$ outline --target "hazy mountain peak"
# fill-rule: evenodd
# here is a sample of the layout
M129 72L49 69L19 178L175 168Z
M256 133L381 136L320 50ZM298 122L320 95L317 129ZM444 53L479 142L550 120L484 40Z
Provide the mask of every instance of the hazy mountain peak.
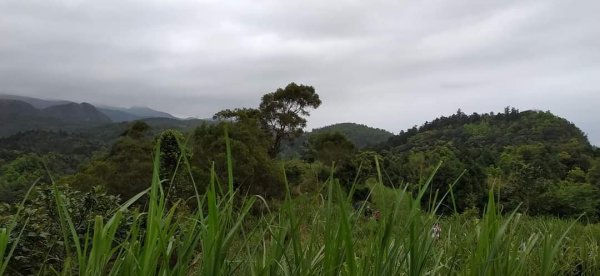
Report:
M63 100L43 99L30 97L22 96L7 94L0 94L0 99L4 99L17 100L25 102L31 105L36 108L41 109L57 105L67 104L68 103L73 103L70 101Z
M97 110L94 106L88 103L83 103L79 104L75 103L68 103L66 104L53 106L43 109L45 115L53 117L61 120L67 122L82 122L105 123L109 123L113 121L110 118L101 112Z

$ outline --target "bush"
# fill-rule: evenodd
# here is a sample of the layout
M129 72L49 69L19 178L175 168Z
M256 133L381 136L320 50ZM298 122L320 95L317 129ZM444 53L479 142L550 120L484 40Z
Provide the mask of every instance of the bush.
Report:
M54 191L52 187L48 185L35 187L25 204L21 213L27 219L19 219L15 229L24 229L8 268L8 273L35 274L42 269L47 269L51 266L57 268L62 266L65 258L63 233L61 229L61 221L57 211ZM108 195L100 189L94 189L89 192L82 192L74 190L66 186L60 186L59 189L64 197L64 201L78 233L83 236L89 229L97 215L109 217L119 205L119 197ZM7 225L20 206L4 204L0 206L0 224ZM122 232L120 238L124 238L126 233ZM13 233L13 242L17 233Z

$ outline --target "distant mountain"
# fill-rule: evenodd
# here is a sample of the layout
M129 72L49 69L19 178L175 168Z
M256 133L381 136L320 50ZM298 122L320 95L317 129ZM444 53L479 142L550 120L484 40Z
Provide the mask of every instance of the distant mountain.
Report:
M358 147L362 149L380 144L386 141L390 138L394 136L394 134L385 130L371 127L362 124L350 123L339 123L319 128L315 128L311 132L307 132L293 141L283 145L281 156L285 158L296 157L305 151L305 145L310 135L327 132L338 132L342 134Z
M0 137L9 136L21 132L34 130L39 131L62 131L83 133L97 138L103 141L111 141L120 135L127 127L127 122L143 120L157 131L173 128L186 131L203 123L207 120L195 119L179 119L167 113L144 107L121 108L106 106L97 107L88 103L78 103L56 100L47 100L11 95L0 95Z
M180 119L162 118L146 118L140 120L143 121L153 128L162 129L173 128L181 130L188 130L193 128L199 126L204 123L211 123L201 119L188 119L184 120Z
M133 121L141 119L141 117L132 114L124 111L106 108L97 108L98 110L107 116L114 122L126 122Z
M108 116L96 109L93 105L86 103L76 104L78 103L67 103L69 104L58 105L49 107L42 110L45 115L51 117L56 118L64 122L73 123L81 123L81 122L101 124L106 123L111 123L112 121Z
M41 115L41 112L32 105L26 102L18 100L8 99L0 99L0 122L10 120L14 120L23 118L34 117Z
M53 106L57 105L61 105L71 103L70 101L60 100L48 100L36 98L21 96L5 94L0 94L0 99L11 100L16 100L28 103L29 104L38 109L42 109Z
M382 129L374 128L362 124L350 123L341 123L319 128L313 129L311 133L336 132L340 132L356 145L358 148L363 148L381 143L387 140L395 134L388 131Z
M110 118L100 112L92 105L85 103L80 104L70 103L48 107L43 109L38 109L26 102L20 100L4 99L0 99L0 136L5 136L28 130L74 130L79 128L111 123Z
M160 118L179 119L168 113L159 111L146 107L140 107L122 108L109 106L99 105L99 110L110 118L115 122L122 122L133 121L141 119L150 118Z
M58 120L44 116L42 111L37 109L29 103L17 100L0 99L0 136L10 135L24 130L37 129L41 129L51 127L57 124Z
M146 107L132 107L125 110L125 111L134 115L144 118L163 118L178 119L172 115L168 113L159 111Z
M136 107L124 108L102 105L93 105L96 109L106 116L113 122L126 122L149 118L162 118L179 119L168 113L156 110L146 107ZM0 94L0 100L15 100L27 103L38 109L45 109L56 106L63 106L69 104L77 104L73 102L65 100L50 100L30 97L6 94ZM93 121L98 119L102 116L96 116L96 118L89 118ZM50 109L51 111L60 113L62 112ZM72 112L67 111L68 115ZM66 107L60 107L59 110Z

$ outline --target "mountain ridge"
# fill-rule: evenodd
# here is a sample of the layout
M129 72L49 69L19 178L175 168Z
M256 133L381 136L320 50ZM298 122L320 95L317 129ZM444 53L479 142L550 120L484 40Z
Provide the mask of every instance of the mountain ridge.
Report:
M92 105L85 103L78 104L76 103L70 103L52 106L42 109L35 108L32 104L20 100L4 99L0 99L0 136L8 136L20 132L30 130L69 130L78 128L84 126L93 126L111 123L112 121L105 115L99 111Z
M79 122L104 123L109 123L113 121L110 118L101 112L92 105L88 103L69 103L61 105L57 105L42 109L44 115L53 117L65 122Z
M42 109L57 105L67 104L69 103L73 103L72 101L62 100L48 99L44 99L25 96L21 96L8 94L4 94L0 93L0 99L18 100L21 101L31 104L33 106L38 109Z
M114 122L132 121L149 118L159 118L180 119L166 112L156 110L148 107L140 106L134 106L127 108L117 107L105 105L97 105L97 108L111 118Z
M85 103L95 107L99 111L108 117L112 122L126 122L149 118L161 118L180 119L168 113L143 106L134 106L127 108L118 107L100 104L93 104ZM72 101L56 99L45 99L1 93L0 96L0 100L18 100L29 104L38 109L43 109L70 104L78 104Z

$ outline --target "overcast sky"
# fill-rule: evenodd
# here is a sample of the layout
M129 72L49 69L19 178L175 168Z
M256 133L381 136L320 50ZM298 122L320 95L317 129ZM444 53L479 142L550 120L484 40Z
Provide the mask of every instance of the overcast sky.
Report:
M314 86L324 103L309 119L309 128L340 122L356 122L397 132L439 116L452 114L459 108L468 113L498 111L509 105L521 109L549 110L572 121L582 128L596 145L600 145L600 0L558 1L509 0L339 1L282 1L186 1L182 0L150 1L99 0L95 1L0 0L0 92L12 94L123 106L147 106L185 117L191 116L205 118L224 108L257 106L261 95L293 82Z

